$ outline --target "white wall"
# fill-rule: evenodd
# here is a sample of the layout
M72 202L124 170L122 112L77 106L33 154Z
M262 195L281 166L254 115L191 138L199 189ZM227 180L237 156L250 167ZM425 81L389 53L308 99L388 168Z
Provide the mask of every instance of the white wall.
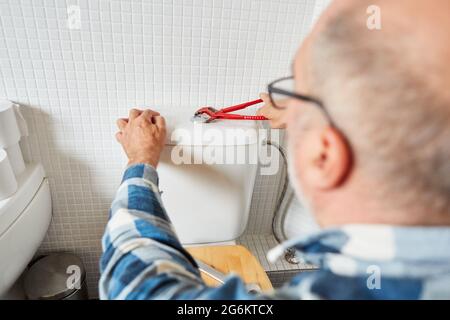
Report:
M42 252L57 250L69 250L80 254L88 269L88 281L92 297L96 295L97 268L100 251L100 243L110 203L120 179L125 161L120 148L114 140L116 118L126 116L128 109L135 106L149 106L164 113L171 113L182 108L194 108L206 104L220 106L254 99L270 80L288 74L290 62L297 47L310 26L315 10L316 0L175 0L169 1L119 0L0 0L0 98L5 98L25 105L25 116L30 126L31 134L25 143L28 160L43 162L51 182L54 216L50 231L42 247ZM266 217L271 214L273 180L258 179L254 201L259 201L254 213ZM67 28L67 7L74 4L81 8L81 30ZM249 229L266 229L257 218L249 220L261 226Z

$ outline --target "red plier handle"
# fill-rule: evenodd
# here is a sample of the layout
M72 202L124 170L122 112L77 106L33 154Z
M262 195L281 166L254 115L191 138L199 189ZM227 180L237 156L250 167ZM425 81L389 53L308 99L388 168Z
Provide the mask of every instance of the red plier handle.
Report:
M268 120L266 117L262 116L241 115L237 114L230 114L230 112L241 110L253 105L263 102L264 101L261 99L256 100L240 104L224 108L217 110L213 108L209 107L205 107L200 109L196 112L195 116L207 114L210 118L205 122L210 122L216 119L244 120Z

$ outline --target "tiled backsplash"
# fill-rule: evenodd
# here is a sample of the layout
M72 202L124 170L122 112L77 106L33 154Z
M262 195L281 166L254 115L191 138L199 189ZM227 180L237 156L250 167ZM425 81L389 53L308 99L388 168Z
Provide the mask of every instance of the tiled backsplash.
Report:
M150 106L164 113L173 112L180 108L194 108L206 104L220 106L254 99L270 80L288 74L290 62L296 49L310 27L313 18L321 8L322 1L306 0L148 0L0 0L0 97L25 105L24 114L30 127L30 136L22 143L27 159L42 162L50 180L54 210L52 225L40 251L68 250L79 254L87 266L90 295L96 296L100 242L111 200L119 183L125 160L119 145L114 140L116 118L126 116L128 109L135 106ZM269 220L274 204L273 188L277 186L279 178L257 177L256 187L249 228L252 232L270 232ZM80 24L73 8L80 9Z

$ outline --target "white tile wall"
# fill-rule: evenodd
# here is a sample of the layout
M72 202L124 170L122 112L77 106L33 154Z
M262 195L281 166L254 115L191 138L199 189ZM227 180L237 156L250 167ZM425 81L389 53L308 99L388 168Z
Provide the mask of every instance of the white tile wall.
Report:
M90 295L96 296L100 242L107 216L108 207L118 184L125 161L120 149L114 140L115 119L126 115L129 108L135 106L150 106L163 112L172 112L180 108L194 108L206 103L219 106L254 99L271 79L286 75L295 50L309 28L315 12L316 0L122 0L0 0L0 96L23 104L31 134L25 142L25 151L29 160L42 162L50 179L54 209L53 222L40 251L69 250L80 254L87 267ZM257 179L250 229L268 232L267 219L273 208L273 189L279 183L275 180ZM81 12L81 29L69 29L67 8L71 5L79 5ZM267 218L259 221L258 216Z

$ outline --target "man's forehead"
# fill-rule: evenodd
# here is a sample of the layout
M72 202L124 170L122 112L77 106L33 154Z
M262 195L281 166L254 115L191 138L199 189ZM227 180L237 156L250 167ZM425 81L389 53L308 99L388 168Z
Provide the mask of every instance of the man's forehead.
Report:
M297 73L302 71L302 66L306 59L307 47L308 47L309 37L308 38L304 40L304 41L297 51L295 55L294 59L292 62L292 66L291 66L293 74L296 75Z
M340 0L338 1L333 1L325 11L314 26L309 35L304 40L297 52L292 63L292 73L295 77L297 90L308 90L308 66L311 62L311 51L314 40L334 15L356 2L356 0Z
M295 79L296 83L296 90L306 90L305 86L307 85L307 69L310 45L310 37L308 37L303 43L297 52L291 65L292 73Z

